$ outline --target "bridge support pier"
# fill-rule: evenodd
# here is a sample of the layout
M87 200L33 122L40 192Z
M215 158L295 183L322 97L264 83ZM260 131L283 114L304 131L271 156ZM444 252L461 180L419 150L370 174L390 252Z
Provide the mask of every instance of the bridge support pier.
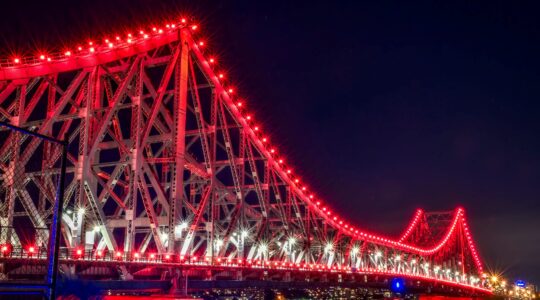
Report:
M188 278L187 271L180 269L175 269L172 274L171 283L171 287L169 293L169 294L181 296L187 296L187 282Z
M237 272L236 270L235 280L241 281L242 279L243 281L243 274L242 270L238 270Z
M207 270L205 275L205 279L206 281L210 281L214 280L214 276L213 275L212 270Z
M285 272L284 276L283 281L287 282L291 282L291 273L289 272Z

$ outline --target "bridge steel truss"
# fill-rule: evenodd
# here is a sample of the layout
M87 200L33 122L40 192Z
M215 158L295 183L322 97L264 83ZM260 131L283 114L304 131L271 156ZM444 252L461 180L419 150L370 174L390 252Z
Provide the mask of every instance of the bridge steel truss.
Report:
M279 156L221 78L213 69L213 61L205 58L201 44L195 40L194 26L180 24L119 44L112 51L106 44L50 60L25 61L0 66L0 120L68 142L69 147L62 231L62 242L66 249L82 249L84 253L111 253L125 261L150 253L163 257L173 255L179 259L199 259L214 264L221 261L260 262L277 262L309 268L370 272L387 272L458 283L473 288L482 288L482 266L467 225L463 209L437 214L418 212L401 238L393 239L361 231L341 219L313 197L284 164ZM2 198L1 227L8 228L13 218L26 218L33 224L50 224L50 215L35 199ZM22 149L13 149L18 135L12 134L0 146L0 167L5 168L6 161L16 159L15 167L23 173L37 145L31 144ZM24 249L36 239L19 237L14 246ZM60 155L45 151L42 158L53 166ZM42 185L40 193L53 194L52 186ZM126 278L130 278L129 270L121 267L119 272ZM58 169L50 168L48 175L58 174Z

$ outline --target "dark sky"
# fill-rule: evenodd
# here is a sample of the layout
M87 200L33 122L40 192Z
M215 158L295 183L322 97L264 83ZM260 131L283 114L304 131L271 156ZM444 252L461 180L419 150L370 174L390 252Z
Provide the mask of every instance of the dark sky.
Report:
M32 53L39 47L53 48L64 43L75 44L116 28L138 28L138 24L160 19L181 11L190 12L202 21L202 30L220 59L264 129L313 190L332 204L332 208L364 228L397 236L418 206L430 210L450 210L461 204L467 209L474 236L488 267L540 283L540 125L538 121L540 93L540 4L526 1L443 1L406 3L402 1L159 1L155 0L19 1L3 3L0 25L1 48L6 52L16 49Z

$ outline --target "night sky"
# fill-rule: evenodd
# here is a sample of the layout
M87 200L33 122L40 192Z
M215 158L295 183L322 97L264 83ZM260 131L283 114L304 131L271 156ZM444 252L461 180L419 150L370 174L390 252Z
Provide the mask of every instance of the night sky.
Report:
M416 209L450 210L461 204L466 208L474 236L489 269L506 272L510 279L520 277L540 283L540 125L538 121L540 93L540 44L539 3L520 1L446 1L406 3L402 1L192 1L109 0L86 1L39 1L3 2L0 23L0 42L3 54L14 51L31 53L68 44L76 44L105 33L118 32L186 11L200 20L209 46L215 53L261 125L305 182L331 205L333 209L363 228L398 236Z

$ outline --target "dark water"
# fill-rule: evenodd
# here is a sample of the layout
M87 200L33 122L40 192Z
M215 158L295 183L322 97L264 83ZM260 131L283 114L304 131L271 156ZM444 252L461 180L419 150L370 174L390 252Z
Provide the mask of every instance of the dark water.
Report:
M176 297L169 295L113 295L102 298L104 300L140 300L144 299L157 300L203 299L208 300L276 300L294 299L296 300L305 299L337 299L341 300L356 299L417 299L417 297L410 295L396 295L384 290L379 290L356 288L337 288L285 289L265 289L257 288L235 289L217 289L207 290L190 293L189 297Z

